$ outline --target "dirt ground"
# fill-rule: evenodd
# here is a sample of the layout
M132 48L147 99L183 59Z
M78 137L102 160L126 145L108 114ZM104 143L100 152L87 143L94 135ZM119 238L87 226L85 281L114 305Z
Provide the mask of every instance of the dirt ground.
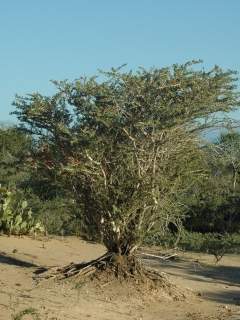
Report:
M104 253L104 248L100 245L86 242L74 237L35 240L27 237L20 238L14 237L0 236L0 320L29 320L33 319L40 320L83 320L87 319L112 320L205 320L240 320L240 256L232 255L225 256L216 267L212 256L186 253L179 253L177 259L173 261L163 262L156 258L144 259L145 263L166 273L172 282L176 284L181 292L183 289L187 296L185 300L176 300L164 293L156 299L141 293L134 295L122 285L107 282L98 288L94 287L90 284L71 280L57 281L44 281L38 284L33 278L34 272L40 267L60 266L72 262L88 261ZM154 253L158 253L159 248L155 248Z

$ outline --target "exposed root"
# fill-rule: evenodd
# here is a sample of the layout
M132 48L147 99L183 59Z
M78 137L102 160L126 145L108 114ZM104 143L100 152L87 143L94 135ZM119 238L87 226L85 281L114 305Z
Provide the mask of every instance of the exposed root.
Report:
M51 268L46 271L36 274L35 278L36 280L47 279L57 279L57 280L74 277L74 281L80 282L84 282L88 279L95 283L100 289L107 287L108 290L112 283L120 282L133 288L134 287L139 291L145 292L162 290L163 291L174 299L184 299L185 295L175 285L170 282L165 273L154 270L143 265L140 260L135 256L123 256L112 253L107 253L99 258L86 263L78 263L80 264L72 263L63 267Z
M76 275L85 277L90 275L94 273L101 268L103 271L109 261L112 254L108 253L96 259L86 263L71 263L65 266L61 267L54 267L40 273L36 272L36 276L33 278L38 279L47 279L54 278L61 279L68 278L72 276L76 276Z
M112 253L107 253L96 259L86 263L71 263L65 266L61 267L57 267L51 268L41 273L37 272L36 273L35 279L47 279L54 278L61 279L68 278L73 276L84 277L88 277L96 273L96 274L103 271L114 274L118 278L137 278L141 278L144 282L145 277L155 281L163 279L163 274L153 270L145 267L141 264L140 260L133 256L123 256Z

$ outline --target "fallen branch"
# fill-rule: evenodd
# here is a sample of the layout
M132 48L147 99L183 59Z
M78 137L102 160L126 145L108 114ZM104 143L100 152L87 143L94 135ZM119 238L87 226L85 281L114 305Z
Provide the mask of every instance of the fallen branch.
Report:
M59 278L61 279L70 277L75 275L84 276L88 276L93 273L97 271L97 269L104 268L104 266L110 259L112 255L113 254L107 253L97 259L91 261L86 263L71 263L66 266L62 267L57 267L51 268L46 271L42 273L38 274L34 277L36 280L41 279Z
M172 258L177 256L177 255L176 253L169 255L164 256L160 256L148 253L141 253L141 255L152 257L157 258L161 260L168 260Z

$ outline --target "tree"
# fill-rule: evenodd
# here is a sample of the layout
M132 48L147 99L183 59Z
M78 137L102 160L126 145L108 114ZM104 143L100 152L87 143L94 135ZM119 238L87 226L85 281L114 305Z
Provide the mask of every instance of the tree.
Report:
M196 162L201 163L201 154L196 133L201 126L201 119L207 117L218 111L229 111L239 105L239 95L235 88L235 73L231 71L224 72L218 66L207 72L193 68L195 61L181 65L175 65L169 68L145 70L140 68L136 73L126 72L116 69L101 74L102 78L81 78L71 83L66 81L54 82L57 88L56 94L50 97L42 96L38 92L24 97L17 97L15 103L16 108L15 114L20 121L22 130L32 134L38 146L37 152L32 155L32 161L37 171L43 169L51 176L61 181L64 186L72 191L72 197L83 209L86 228L101 237L109 253L104 259L112 260L112 256L124 257L131 262L135 252L148 232L157 224L164 229L171 222L176 223L181 217L181 204L178 200L194 182L194 178L205 173L195 167Z
M224 166L227 170L229 172L232 174L232 181L233 191L234 189L235 191L238 178L240 171L240 134L237 132L232 131L234 132L230 132L221 135L219 141L216 145L216 151L219 157L222 161Z

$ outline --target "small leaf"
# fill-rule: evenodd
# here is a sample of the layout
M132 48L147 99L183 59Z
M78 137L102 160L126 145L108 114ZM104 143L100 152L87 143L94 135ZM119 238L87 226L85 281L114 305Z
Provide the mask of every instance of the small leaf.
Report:
M28 202L25 200L23 201L21 207L22 205L22 209L24 209L28 206Z
M14 227L20 225L22 221L22 216L21 215L17 215L15 218L15 220Z

